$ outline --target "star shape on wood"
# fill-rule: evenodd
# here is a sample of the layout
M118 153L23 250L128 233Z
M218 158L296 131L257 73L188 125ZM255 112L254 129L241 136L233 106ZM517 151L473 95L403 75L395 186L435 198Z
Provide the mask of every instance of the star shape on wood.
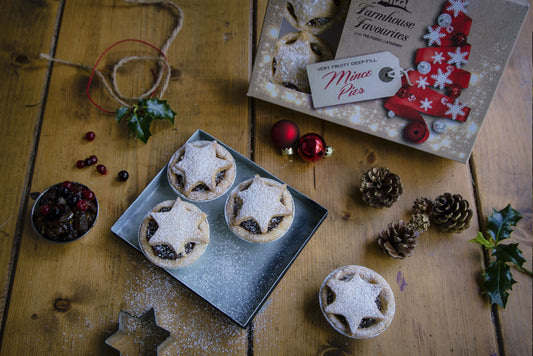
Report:
M133 316L126 312L122 311L119 314L119 329L105 340L105 343L119 352L124 355L153 355L158 354L164 350L168 345L167 340L170 341L169 337L171 333L167 330L157 325L154 308L143 313L140 317Z
M214 141L202 147L198 147L193 143L186 143L182 159L171 167L172 172L182 175L184 180L184 189L187 195L198 185L203 184L211 190L216 189L216 183L215 179L217 173L228 169L232 166L232 162L217 157L216 152L217 142Z
M370 283L364 280L358 275L353 275L351 279L345 280L330 279L326 284L335 294L335 300L324 308L325 312L344 316L352 333L356 331L364 318L381 319L385 318L378 308L375 302L381 292L382 288L380 285Z
M199 225L207 218L207 214L200 211L188 210L178 197L169 212L152 212L151 216L158 223L158 228L153 236L150 238L149 243L151 246L162 245L167 245L172 247L177 254L185 251L185 244L192 242L197 243L208 243L209 241L199 228Z
M277 217L290 215L292 211L282 204L280 200L286 188L286 183L280 186L276 185L267 185L260 176L256 175L248 188L238 193L237 196L242 202L242 206L235 220L237 225L244 221L252 219L256 221L259 226L262 233L268 232L268 227L270 222L273 217Z

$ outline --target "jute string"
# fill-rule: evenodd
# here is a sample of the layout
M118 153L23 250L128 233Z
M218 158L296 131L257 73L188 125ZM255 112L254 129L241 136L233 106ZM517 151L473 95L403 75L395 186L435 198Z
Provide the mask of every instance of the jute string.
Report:
M119 103L123 106L132 107L126 100L142 99L154 95L155 91L161 86L158 96L163 97L169 83L171 74L171 68L166 56L166 52L183 26L183 13L180 7L168 0L122 0L132 4L137 4L158 5L170 8L176 20L176 24L161 48L159 48L144 41L133 39L126 39L115 43L109 47L101 54L92 70L87 87L87 94L92 103L100 109L106 112L112 113L113 112L102 108L93 101L89 94L89 87L93 77L95 75L101 80L109 94ZM159 63L159 69L153 85L145 92L138 97L127 97L122 94L118 87L116 78L118 70L127 63L133 61L151 61ZM159 57L145 56L130 56L122 58L113 66L113 70L110 77L111 85L103 73L96 68L104 55L112 48L120 43L132 41L142 43L151 47L159 52ZM90 67L86 65L56 58L54 58L47 54L41 53L41 58L51 61L78 67L87 71L91 71Z

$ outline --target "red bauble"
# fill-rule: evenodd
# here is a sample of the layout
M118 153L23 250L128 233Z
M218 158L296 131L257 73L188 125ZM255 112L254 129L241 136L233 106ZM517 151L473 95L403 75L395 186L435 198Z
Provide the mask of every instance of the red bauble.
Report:
M453 84L449 87L448 88L448 96L454 99L458 98L461 94L461 89L458 85L454 84Z
M405 98L409 95L409 91L407 86L404 86L400 88L396 94L399 98Z
M310 162L314 162L320 160L326 153L327 148L326 144L324 140L320 135L313 133L308 133L300 138L298 142L298 153L303 160Z
M452 39L454 40L458 47L459 46L465 46L467 43L467 37L465 34L461 33L458 33L454 35Z
M273 142L275 146L281 149L284 149L295 145L298 140L299 136L299 130L297 125L293 121L289 120L280 120L273 125L271 129L271 137Z

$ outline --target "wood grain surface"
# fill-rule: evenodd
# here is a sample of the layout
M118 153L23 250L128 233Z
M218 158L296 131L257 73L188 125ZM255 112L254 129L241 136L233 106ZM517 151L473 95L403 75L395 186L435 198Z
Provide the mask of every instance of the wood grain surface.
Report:
M513 270L515 283L506 309L494 308L481 292L480 276L487 262L481 247L469 242L486 223L486 216L510 203L524 216L513 233L531 267L532 251L531 13L529 14L484 123L468 165L443 159L246 96L267 1L178 1L184 15L183 27L166 53L173 73L164 97L177 113L174 126L167 122L155 122L147 145L130 137L127 127L91 104L85 93L90 73L78 67L39 59L41 52L91 68L104 50L117 41L133 37L160 47L176 23L176 13L168 7L111 0L80 1L8 0L0 1L2 36L0 40L1 108L0 169L3 183L0 194L1 355L113 355L119 353L104 342L117 331L121 310L137 316L154 307L159 326L172 333L164 355L531 355L532 277ZM112 233L110 228L172 156L198 128L208 132L329 210L328 216L282 279L248 328L241 328ZM390 284L396 299L396 314L390 327L381 336L367 340L351 340L333 330L320 311L317 293L324 278L335 268L351 264L364 265L381 274ZM96 193L100 207L98 221L89 235L73 244L55 245L36 236L30 224L31 194L65 179L84 183ZM394 220L407 219L414 200L419 197L434 198L446 192L461 194L471 205L475 215L468 230L451 236L433 229L421 235L413 257L394 261L378 249L376 234ZM301 133L318 132L335 150L333 156L315 163L285 159L270 142L270 127L281 118L296 121ZM385 166L401 177L405 192L390 209L373 209L363 203L359 189L359 175L374 166ZM134 62L121 69L117 83L126 95L136 96L152 84L154 65ZM154 56L154 51L145 45L131 42L114 47L98 68L107 73L117 60L127 55ZM100 80L94 79L89 92L100 106L115 111L119 106L106 92ZM74 162L95 154L110 172L102 176L92 167L77 169ZM116 174L125 169L131 174L128 182L117 182ZM87 130L97 133L93 143L83 139Z

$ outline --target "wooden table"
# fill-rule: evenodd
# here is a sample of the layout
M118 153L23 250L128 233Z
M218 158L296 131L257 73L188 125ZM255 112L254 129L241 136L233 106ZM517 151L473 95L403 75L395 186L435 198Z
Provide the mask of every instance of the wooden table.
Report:
M472 155L466 165L430 155L251 98L246 96L254 54L267 1L178 1L185 15L184 27L166 53L174 72L165 97L177 113L175 125L159 121L152 126L153 137L145 144L128 136L127 128L90 104L84 90L90 74L76 67L40 60L40 53L48 53L58 58L93 66L99 54L112 43L127 38L141 39L160 46L175 23L169 11L155 6L137 6L114 0L82 1L29 1L5 0L0 3L2 17L0 102L2 107L0 169L3 182L0 195L1 355L92 355L117 354L104 340L117 331L120 310L137 316L154 307L160 326L173 334L167 354L300 355L475 355L531 355L532 279L514 270L515 284L506 309L492 308L487 297L481 294L480 275L486 263L481 247L469 242L486 223L486 216L510 204L524 215L512 236L522 249L531 270L532 182L531 84L531 14L527 20L495 96ZM205 130L328 209L330 213L248 327L241 328L146 259L109 230L113 224L166 163L175 150L197 129ZM353 341L332 330L320 312L317 294L324 277L336 267L355 263L374 269L388 280L396 296L397 311L390 328L376 339ZM31 194L66 179L81 182L94 189L100 204L100 214L93 230L84 239L68 245L52 244L37 237L30 224ZM413 257L395 261L381 252L375 241L377 232L395 219L407 218L412 203L418 196L435 197L445 192L459 193L472 204L475 216L469 229L453 237L433 229L421 236ZM336 149L333 157L313 164L297 160L288 163L273 146L268 132L273 124L284 117L297 122L302 133L318 132ZM377 210L365 206L358 192L358 176L372 166L386 166L401 177L406 192L392 208ZM129 68L118 80L126 95L135 95L152 81L151 74ZM105 69L119 58L136 53L152 53L144 46L129 43L109 54L100 67ZM75 162L94 153L110 172L103 177L93 169L76 169ZM112 110L118 107L95 78L90 90L95 101ZM124 168L131 174L126 183L116 181L116 173ZM93 143L83 139L86 131L96 132ZM402 289L399 274L406 284Z

